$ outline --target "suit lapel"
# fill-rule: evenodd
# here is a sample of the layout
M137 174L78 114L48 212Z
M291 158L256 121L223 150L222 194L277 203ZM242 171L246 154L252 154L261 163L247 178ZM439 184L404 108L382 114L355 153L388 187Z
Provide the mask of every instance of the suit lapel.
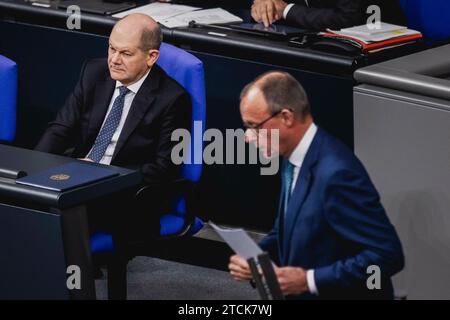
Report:
M155 91L158 89L161 75L158 66L154 65L151 70L148 76L135 96L131 106L126 120L115 149L113 156L113 160L123 147L129 137L136 128L141 120L145 115L152 104L155 98Z
M321 136L319 128L310 146L303 162L290 200L288 206L285 219L283 236L284 258L284 264L288 263L288 258L290 250L290 245L293 231L295 227L296 221L301 213L301 208L307 196L313 181L313 169L318 159L318 153L320 144Z
M115 81L108 76L102 81L98 82L95 87L93 104L91 116L89 122L87 138L87 142L86 144L89 149L92 146L99 132L109 106L115 87Z

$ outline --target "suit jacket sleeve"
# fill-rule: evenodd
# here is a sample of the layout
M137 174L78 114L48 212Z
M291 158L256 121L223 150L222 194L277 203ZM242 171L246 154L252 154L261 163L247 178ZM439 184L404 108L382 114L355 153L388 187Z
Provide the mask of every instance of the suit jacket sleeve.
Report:
M70 94L62 108L58 111L56 119L48 124L48 127L44 134L41 138L35 149L39 151L57 154L62 154L68 149L73 147L75 143L75 139L79 136L78 132L80 123L80 116L82 113L82 106L84 94L83 81L85 71L87 63L85 63L82 68L79 80L75 87L74 91Z
M296 4L290 9L286 17L286 21L307 29L322 30L329 28L334 30L361 24L364 22L362 20L364 15L362 10L363 6L362 0L337 0L335 7L325 8L309 7L304 4Z
M277 217L273 229L260 241L259 245L263 251L264 251L268 252L271 258L275 263L279 264L278 247L278 241L279 237L278 230L279 221L279 217Z
M314 275L317 288L320 294L326 294L341 288L357 287L365 286L368 278L367 267L374 264L380 268L382 280L390 277L403 268L404 259L400 242L395 230L389 221L379 200L378 194L370 181L368 176L359 172L347 170L340 170L331 177L324 196L325 216L331 227L343 238L360 248L355 255L338 261L333 264L315 269Z
M156 156L149 162L142 165L140 169L146 182L151 183L166 181L178 177L180 166L174 165L171 156L172 149L177 142L172 140L171 137L174 130L181 128L189 130L192 119L191 113L192 111L191 100L189 94L185 92L183 94L176 96L173 101L168 107L162 116L162 122L159 139L157 146Z

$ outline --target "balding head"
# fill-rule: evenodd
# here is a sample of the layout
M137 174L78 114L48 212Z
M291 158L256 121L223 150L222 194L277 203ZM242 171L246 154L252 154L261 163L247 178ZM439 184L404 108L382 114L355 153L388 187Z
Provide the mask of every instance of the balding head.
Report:
M261 75L243 89L240 98L240 110L242 119L246 128L246 141L253 142L259 147L265 149L270 148L267 154L272 154L274 150L283 156L288 157L296 147L311 124L313 120L310 111L308 99L305 92L299 82L287 73L276 71ZM272 130L278 130L278 143L273 144L272 137ZM268 130L269 133L266 138L260 136L261 129Z
M260 76L246 86L241 93L241 100L253 91L257 90L261 92L265 99L270 114L275 114L285 108L293 111L300 120L310 114L310 108L308 98L303 88L299 82L288 73L277 71L271 71Z
M151 17L141 14L131 14L116 23L111 33L109 41L108 64L111 76L115 80L120 81L123 85L127 86L136 82L144 76L158 59L159 55L159 49L162 39L160 27Z
M135 37L139 38L140 43L140 47L143 51L147 51L153 49L159 50L162 39L162 35L161 30L158 24L154 19L147 15L138 13L134 13L126 16L117 22L112 31L120 32L131 37Z

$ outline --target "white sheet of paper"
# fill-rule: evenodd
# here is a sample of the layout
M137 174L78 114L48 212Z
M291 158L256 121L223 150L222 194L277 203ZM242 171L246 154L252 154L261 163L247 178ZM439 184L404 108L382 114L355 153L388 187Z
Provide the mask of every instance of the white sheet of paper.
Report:
M179 5L167 3L160 3L157 2L131 9L126 11L115 14L113 17L122 18L132 13L140 13L145 14L152 17L155 21L160 22L175 16L200 9L199 7L195 7L183 5Z
M360 40L366 43L369 43L383 41L400 37L412 35L419 34L420 32L410 29L403 29L401 30L394 31L370 35L351 35L344 32L339 31L327 30L334 33L335 33L339 35L349 36L356 39Z
M218 24L235 23L239 23L243 21L240 17L234 15L223 9L219 8L212 8L214 9L209 9L193 11L170 17L166 19L161 20L160 23L169 28L182 27L187 27L190 21L195 21L201 24Z
M340 30L342 32L349 35L360 35L367 36L389 32L408 29L407 28L406 26L402 26L381 22L378 29L370 29L368 24L361 25L348 28L344 28Z
M237 254L242 257L246 259L251 258L255 258L263 252L261 249L250 237L243 229L225 229L218 226L211 222L208 222L218 234L233 250Z

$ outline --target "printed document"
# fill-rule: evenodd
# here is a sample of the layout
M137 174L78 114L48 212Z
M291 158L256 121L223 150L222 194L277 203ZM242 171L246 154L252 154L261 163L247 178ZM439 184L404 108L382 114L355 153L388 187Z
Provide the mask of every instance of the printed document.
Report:
M263 253L261 249L250 237L243 229L228 229L222 228L218 226L211 222L209 223L212 227L218 234L234 251L238 255L246 259L253 258L257 261L257 256Z
M145 14L152 17L155 21L160 22L175 16L200 9L202 9L198 7L194 7L185 5L179 5L167 3L160 3L157 2L142 6L113 15L113 17L122 18L132 13L140 13Z

